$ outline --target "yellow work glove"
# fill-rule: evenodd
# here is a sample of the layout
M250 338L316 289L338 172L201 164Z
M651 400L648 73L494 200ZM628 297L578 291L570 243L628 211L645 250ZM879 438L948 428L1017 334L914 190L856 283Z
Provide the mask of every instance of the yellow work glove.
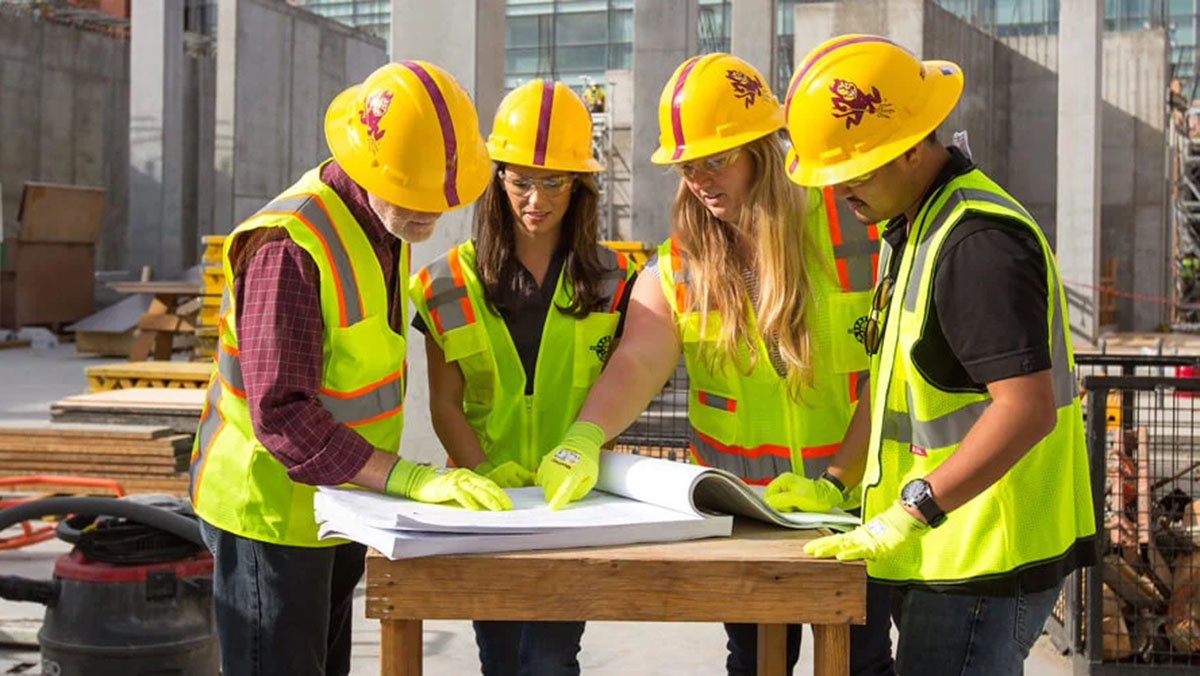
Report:
M842 505L846 500L840 489L824 476L814 480L788 472L777 477L769 483L764 493L764 499L775 510L781 512L827 512Z
M474 471L478 474L485 476L493 481L502 488L515 488L533 486L535 478L534 474L515 461L506 461L498 466L490 460L481 463L475 467Z
M913 516L898 502L851 532L821 538L811 541L804 546L804 552L819 558L835 557L839 560L875 560L886 557L910 539L921 536L929 527Z
M560 509L568 503L583 498L595 485L598 478L600 446L605 441L603 429L591 422L578 421L572 424L562 442L552 451L543 457L536 475L536 484L542 487L545 498L551 509Z
M513 505L508 495L494 482L467 469L436 468L426 465L420 465L401 458L394 465L387 478L384 489L388 492L401 495L421 502L432 503L454 502L463 507L474 510L484 509L496 511L512 509Z

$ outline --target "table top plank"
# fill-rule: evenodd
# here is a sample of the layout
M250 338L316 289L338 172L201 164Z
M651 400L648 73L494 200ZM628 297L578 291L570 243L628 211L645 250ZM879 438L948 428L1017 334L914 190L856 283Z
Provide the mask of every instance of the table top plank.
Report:
M390 561L374 550L367 558L367 617L390 619L597 620L652 621L713 621L770 623L862 623L865 618L865 565L810 558L802 553L803 544L821 534L814 531L792 531L740 520L732 537L670 543L491 554L442 556Z
M182 296L204 294L204 286L203 282L167 281L115 281L107 283L109 287L116 291L123 293L146 293L160 295L175 295Z

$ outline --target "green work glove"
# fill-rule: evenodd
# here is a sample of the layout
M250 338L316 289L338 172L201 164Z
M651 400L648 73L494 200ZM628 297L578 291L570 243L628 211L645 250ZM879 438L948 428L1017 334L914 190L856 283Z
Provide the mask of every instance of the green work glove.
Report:
M389 473L385 486L387 492L401 495L421 502L432 503L454 502L467 509L508 510L513 508L512 500L495 482L468 469L435 468L427 465L421 465L399 458Z
M498 466L489 460L481 463L475 467L474 471L478 474L485 476L493 481L502 488L520 488L534 485L535 478L534 474L515 461L506 461Z
M804 552L819 558L835 557L842 561L863 559L874 560L886 557L910 539L919 537L929 526L912 516L898 501L889 508L849 533L828 536L811 541L804 546Z
M777 477L769 483L764 493L764 500L778 512L828 512L844 503L845 499L840 489L824 476L814 480L788 472Z
M594 487L598 478L600 445L605 441L603 429L591 422L578 421L572 424L562 442L552 451L543 457L536 474L536 484L542 487L545 498L552 510L560 509L568 503L582 498Z

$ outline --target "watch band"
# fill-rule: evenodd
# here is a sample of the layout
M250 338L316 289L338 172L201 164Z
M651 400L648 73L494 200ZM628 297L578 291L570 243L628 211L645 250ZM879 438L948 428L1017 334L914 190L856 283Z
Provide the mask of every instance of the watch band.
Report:
M829 481L834 487L838 489L844 499L848 497L848 489L842 482L826 470L820 475L820 478Z

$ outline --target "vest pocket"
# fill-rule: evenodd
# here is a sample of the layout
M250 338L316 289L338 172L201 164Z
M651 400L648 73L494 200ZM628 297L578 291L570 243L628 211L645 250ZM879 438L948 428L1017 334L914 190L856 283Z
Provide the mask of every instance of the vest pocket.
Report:
M867 322L873 291L830 293L828 304L831 330L832 364L835 373L848 373L869 370L870 362L864 346Z
M722 444L729 445L737 441L738 425L737 409L740 403L736 397L722 390L712 387L709 383L698 382L689 387L688 415L691 426L705 435L714 439Z
M442 338L442 349L447 362L457 362L465 378L464 391L464 400L469 403L490 404L493 400L495 388L495 365L486 330L482 322L476 322L446 331Z
M620 317L620 313L593 312L575 322L573 373L572 383L574 387L589 388L594 383L611 354L614 344L613 336Z

